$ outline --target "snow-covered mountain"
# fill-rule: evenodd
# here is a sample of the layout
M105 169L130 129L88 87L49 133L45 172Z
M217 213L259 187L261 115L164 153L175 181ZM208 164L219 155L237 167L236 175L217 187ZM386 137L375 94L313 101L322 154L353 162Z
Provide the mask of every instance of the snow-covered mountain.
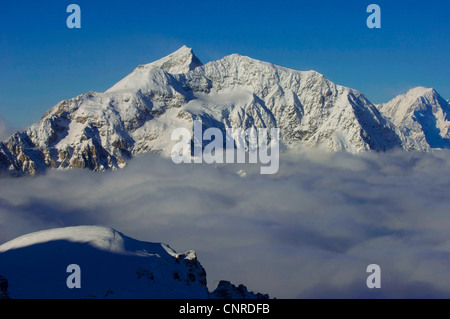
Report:
M382 114L390 120L398 129L402 138L402 143L405 149L428 151L434 148L450 148L450 105L432 88L417 87L408 91L407 93L396 97L389 102L378 106Z
M236 298L267 298L269 296L250 292L243 286L237 287L229 283L219 285L219 291L227 291L226 295L216 291L209 293L206 284L206 272L198 261L194 251L178 254L166 244L143 242L130 238L113 229L95 226L79 226L47 230L22 236L0 246L0 298L24 299L35 298L43 299L78 298L132 298L137 299L148 298L157 299L166 298L175 299ZM80 267L80 288L69 289L66 283L71 273L66 271L68 266L74 264Z
M100 171L124 167L131 157L151 151L169 156L176 141L171 141L171 133L175 128L182 127L193 130L193 120L202 120L204 129L214 127L224 130L228 128L280 128L280 141L289 147L300 144L316 147L353 152L372 150L383 151L395 148L422 149L408 142L403 132L380 114L379 110L358 91L334 84L319 73L312 71L298 71L256 60L236 54L203 65L190 48L184 46L177 51L155 62L137 67L134 71L104 93L91 92L61 102L44 114L41 120L25 131L16 133L0 145L0 172L6 172L14 175L35 174L48 168L88 168L95 171Z

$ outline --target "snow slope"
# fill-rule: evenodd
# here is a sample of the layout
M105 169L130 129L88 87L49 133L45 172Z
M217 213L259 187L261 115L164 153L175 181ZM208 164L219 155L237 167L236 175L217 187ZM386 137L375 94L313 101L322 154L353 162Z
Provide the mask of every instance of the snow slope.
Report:
M206 272L198 261L194 250L179 255L166 244L143 242L130 238L113 229L95 226L79 226L47 230L22 236L0 246L0 283L7 281L7 290L0 291L1 296L11 298L49 298L53 299L68 298L178 298L184 299L191 298L197 299L210 298L206 285ZM67 265L76 264L81 267L81 289L69 289L66 284L67 277L72 273L66 273ZM248 292L247 298L258 296Z

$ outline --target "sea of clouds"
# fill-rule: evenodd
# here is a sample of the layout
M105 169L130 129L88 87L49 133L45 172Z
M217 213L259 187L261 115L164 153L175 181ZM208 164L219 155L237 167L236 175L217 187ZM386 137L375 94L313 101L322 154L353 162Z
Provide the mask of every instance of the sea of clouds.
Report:
M222 165L176 164L157 155L146 155L130 161L128 167L119 171L96 173L84 170L50 171L45 175L32 178L9 178L0 180L0 244L26 233L58 227L81 225L99 225L113 227L128 236L145 241L167 243L178 252L194 249L207 272L208 286L213 290L221 278L245 285L251 290L279 298L378 298L450 297L450 151L440 151L429 154L411 152L367 153L357 155L302 149L281 154L279 173L272 175L259 175L259 165ZM381 289L370 290L366 287L367 266L374 263L381 266Z

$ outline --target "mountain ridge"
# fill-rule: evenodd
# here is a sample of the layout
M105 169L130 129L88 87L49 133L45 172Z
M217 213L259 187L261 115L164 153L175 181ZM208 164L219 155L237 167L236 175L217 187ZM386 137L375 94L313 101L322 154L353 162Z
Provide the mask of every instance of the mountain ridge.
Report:
M76 226L46 230L24 235L0 245L0 299L78 299L93 298L110 299L121 298L145 299L149 298L204 299L214 298L267 299L269 295L250 293L245 286L236 287L227 281L222 281L216 290L209 292L207 286L206 272L198 260L195 252L191 250L184 253L177 253L167 244L140 241L124 235L113 228L98 226ZM80 267L80 289L69 289L66 285L66 279L71 274L66 272L66 267L74 263Z
M416 142L415 137L407 134L409 130L395 125L395 118L389 117L387 103L377 107L356 90L335 84L316 71L299 71L257 60L237 54L232 54L218 60L202 64L190 48L185 46L159 60L136 68L128 75L103 93L90 92L62 101L44 114L40 121L24 131L16 133L0 145L0 172L11 175L35 175L48 169L83 168L98 171L123 168L129 160L135 156L151 151L168 157L175 142L171 141L170 134L175 128L182 127L192 130L193 120L202 120L204 128L217 127L223 131L227 128L279 128L282 143L289 147L304 145L311 147L324 147L332 151L348 151L354 153L371 150L384 151L399 148L410 150L429 151L440 146L448 147L446 134L427 147L423 141Z

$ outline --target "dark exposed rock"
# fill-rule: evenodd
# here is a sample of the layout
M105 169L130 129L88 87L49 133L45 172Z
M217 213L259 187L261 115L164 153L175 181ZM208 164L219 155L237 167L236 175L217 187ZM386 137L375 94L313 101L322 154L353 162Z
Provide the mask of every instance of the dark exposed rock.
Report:
M210 295L210 299L269 299L269 295L265 294L250 292L248 290L244 285L235 286L228 281L223 280L219 282L218 286Z
M8 292L8 289L9 285L8 280L4 277L0 275L0 299L10 299Z

